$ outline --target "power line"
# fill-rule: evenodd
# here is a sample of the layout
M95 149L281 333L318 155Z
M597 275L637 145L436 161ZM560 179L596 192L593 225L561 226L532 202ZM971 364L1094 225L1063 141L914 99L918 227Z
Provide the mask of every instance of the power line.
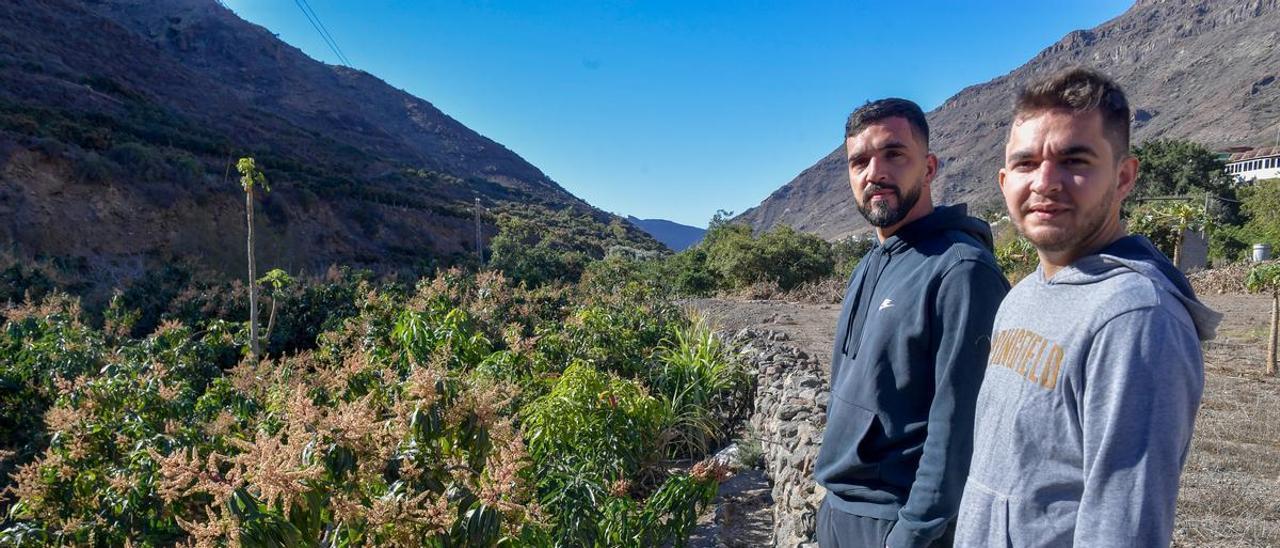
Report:
M329 48L339 60L343 64L348 67L352 67L350 61L342 52L338 46L336 41L323 25L318 16L310 6L307 0L294 0L295 4L300 8L309 22L320 35L322 39Z
M338 54L349 68L351 65L350 60L341 49L336 40L323 24L315 10L310 5L308 0L301 0L304 7L309 11L316 22L319 26L321 31L329 38L329 42L332 43Z
M294 0L296 5L303 11L304 15L321 37L322 39L342 64L349 67L352 65L338 46L336 41L328 31L321 21L316 13L306 0Z

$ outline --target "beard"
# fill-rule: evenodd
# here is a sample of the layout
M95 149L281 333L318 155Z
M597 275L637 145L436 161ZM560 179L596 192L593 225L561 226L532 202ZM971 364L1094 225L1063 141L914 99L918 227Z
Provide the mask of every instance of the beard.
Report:
M1099 233L1109 219L1111 210L1116 199L1116 187L1110 187L1097 207L1075 210L1079 216L1076 226L1062 227L1044 227L1040 230L1028 230L1024 221L1017 226L1019 232L1040 251L1055 253L1067 251L1077 251ZM1024 218L1028 213L1024 212Z
M857 205L858 210L871 226L879 228L893 226L905 218L919 200L923 184L913 186L905 195L901 191L901 187L893 187L871 184L864 189L864 195L869 197ZM881 190L891 190L896 198L897 206L895 207L886 200L873 203L869 196Z

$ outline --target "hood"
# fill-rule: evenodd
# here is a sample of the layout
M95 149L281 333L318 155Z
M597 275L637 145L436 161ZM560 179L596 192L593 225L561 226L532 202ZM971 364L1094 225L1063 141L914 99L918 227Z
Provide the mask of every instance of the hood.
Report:
M968 234L979 242L989 251L994 251L993 239L989 224L980 219L968 216L966 203L948 206L937 206L932 213L901 228L883 242L883 247L891 252L916 240L924 238L933 233L943 231L959 231Z
M1209 308L1198 300L1187 278L1144 236L1130 235L1117 240L1096 254L1082 258L1053 277L1048 283L1080 285L1091 284L1130 271L1136 272L1151 280L1159 287L1178 298L1187 310L1194 323L1200 340L1209 340L1215 337L1216 328L1221 318L1221 314Z

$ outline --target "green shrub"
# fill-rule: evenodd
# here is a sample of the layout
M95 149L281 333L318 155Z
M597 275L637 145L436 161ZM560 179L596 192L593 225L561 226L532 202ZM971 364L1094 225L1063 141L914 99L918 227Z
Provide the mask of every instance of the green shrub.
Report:
M650 395L640 383L595 370L588 364L578 362L568 367L548 394L529 404L523 414L523 424L528 440L530 452L537 460L555 464L567 463L577 471L606 482L633 477L644 467L656 464L660 456L656 453L658 436L669 420L660 401Z
M805 282L816 280L831 274L834 263L829 244L817 236L797 231L783 224L758 237L754 237L750 227L742 224L722 223L711 227L699 246L705 250L709 269L722 281L725 288L738 289L760 282L774 282L781 290L789 290Z
M137 142L126 142L114 145L106 155L122 168L128 177L146 181L156 181L162 179L166 175L168 168L163 157L152 148Z
M504 272L507 277L531 286L537 286L553 282L577 282L591 261L605 258L608 250L625 248L631 250L631 255L647 255L663 249L660 244L628 223L621 223L615 219L607 225L589 215L569 208L553 212L544 208L533 206L521 208L507 207L500 210L497 216L498 233L489 241L490 253L489 266Z
M1036 270L1039 265L1039 257L1035 248L1007 219L996 227L994 254L998 265L1011 284L1015 284Z
M8 312L0 339L0 449L13 452L1 465L13 470L10 498L0 502L0 545L169 545L190 543L264 545L682 545L702 506L713 498L722 470L706 461L686 473L672 473L665 457L695 458L720 436L739 401L728 395L741 387L738 370L724 359L727 352L705 327L692 327L681 310L634 280L603 280L578 288L514 286L498 272L471 276L453 269L421 282L409 293L392 284L376 288L356 274L312 285L311 312L298 315L299 324L327 326L309 350L282 352L278 359L219 367L247 344L241 323L199 316L198 298L178 299L198 321L187 325L165 315L145 337L135 338L142 315L119 295L106 310L102 332L82 322L77 302L61 296ZM307 288L300 284L282 289L279 324ZM155 310L180 310L172 302L155 304ZM702 419L684 423L673 413Z
M849 280L858 263L874 246L874 237L869 235L865 237L848 236L831 244L834 265L833 274L836 278L843 280Z
M659 367L652 369L650 385L666 407L670 420L664 431L668 456L675 458L694 458L707 453L726 440L725 426L745 415L752 392L751 379L727 347L704 320L698 319L685 328L675 330L674 336L658 352Z
M1280 248L1280 178L1257 181L1241 190L1242 212L1246 218L1241 231L1247 243L1269 243L1275 248Z
M1231 185L1231 176L1225 171L1225 165L1213 152L1201 145L1192 141L1175 139L1156 139L1134 146L1133 153L1140 161L1141 166L1133 195L1135 197L1196 195L1203 197L1203 192L1221 193L1227 191Z

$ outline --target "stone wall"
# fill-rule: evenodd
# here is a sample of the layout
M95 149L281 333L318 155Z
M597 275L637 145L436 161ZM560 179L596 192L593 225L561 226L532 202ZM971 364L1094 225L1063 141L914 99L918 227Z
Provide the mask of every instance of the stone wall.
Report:
M822 362L787 344L788 336L783 332L743 329L735 337L742 345L743 357L756 372L757 380L754 410L749 424L762 445L765 472L773 482L774 518L773 545L779 547L817 547L814 538L816 513L825 491L813 482L812 473L824 426L829 392L826 369Z

